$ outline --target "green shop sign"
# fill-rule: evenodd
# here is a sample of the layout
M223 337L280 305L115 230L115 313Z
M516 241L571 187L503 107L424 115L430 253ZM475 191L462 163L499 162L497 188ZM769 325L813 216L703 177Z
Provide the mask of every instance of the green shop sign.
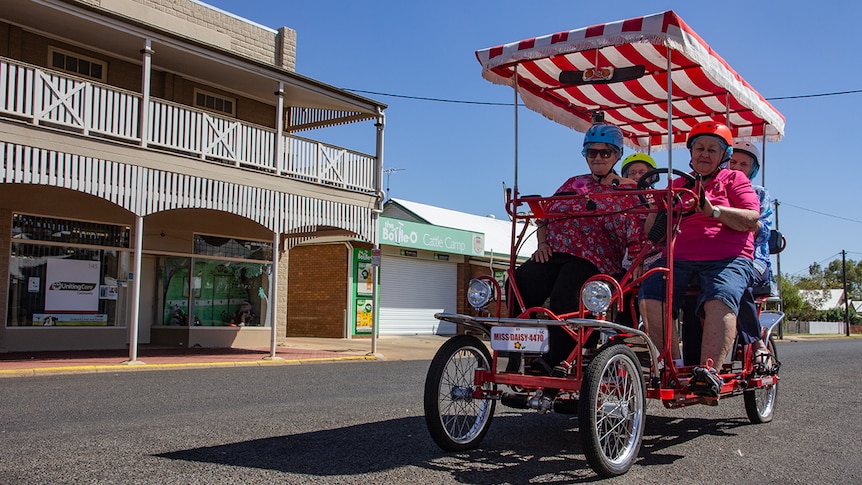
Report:
M436 226L383 217L380 220L381 237L380 244L433 251L438 252L476 256L484 255L484 234L480 233Z

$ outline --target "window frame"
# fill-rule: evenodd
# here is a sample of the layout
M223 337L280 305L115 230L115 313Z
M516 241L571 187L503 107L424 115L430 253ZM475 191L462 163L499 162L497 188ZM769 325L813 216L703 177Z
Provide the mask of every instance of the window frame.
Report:
M105 61L53 46L48 46L47 67L80 77L104 83L107 82L108 63ZM101 66L101 76L97 77L90 74L86 74L82 73L77 70L70 70L65 67L58 67L54 65L53 58L55 54L60 54L67 58L71 57L79 61L86 61L92 64L96 64Z
M218 94L201 88L195 87L193 90L193 94L192 105L196 108L219 114L222 116L228 116L236 119L237 98ZM217 101L220 100L223 102L230 102L231 110L229 111L220 110L214 107L203 106L198 104L197 101L199 95L213 98Z

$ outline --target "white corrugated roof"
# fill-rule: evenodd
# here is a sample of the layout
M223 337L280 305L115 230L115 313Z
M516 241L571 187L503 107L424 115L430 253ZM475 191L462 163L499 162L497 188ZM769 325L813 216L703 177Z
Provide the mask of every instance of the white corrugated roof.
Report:
M485 235L485 252L487 256L494 255L509 256L512 225L511 221L497 219L492 216L481 216L394 198L389 201L395 203L432 225L482 233ZM527 239L519 252L519 256L529 258L537 248L537 242L534 232ZM519 234L522 225L518 227Z
M840 289L830 289L828 290L800 290L799 293L802 298L813 306L817 310L829 310L834 308L843 307L844 298L843 297L844 292Z

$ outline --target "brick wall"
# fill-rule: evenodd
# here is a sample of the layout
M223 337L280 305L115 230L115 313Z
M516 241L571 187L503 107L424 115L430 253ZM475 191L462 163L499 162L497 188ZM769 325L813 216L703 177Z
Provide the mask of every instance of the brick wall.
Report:
M13 39L12 35L13 29L11 25L1 22L0 23L0 56L12 57L12 56L10 43ZM15 54L20 55L16 50Z
M211 36L194 35L195 39L214 44L243 56L293 71L296 63L296 32L292 29L284 27L276 31L226 13L211 7L186 0L72 0L75 2L94 6L123 15L132 17L156 27L182 35L189 36L191 29L183 28L183 24L196 26L212 33Z
M289 267L288 252L284 251L280 247L278 266L278 279L275 283L277 287L276 299L277 311L276 320L277 318L277 326L276 331L277 337L284 337L288 334L286 330L287 324L288 281Z
M50 68L48 61L50 47L106 62L108 66L107 71L107 84L136 92L141 92L141 67L130 62L112 57L108 57L101 53L76 45L70 44L54 39L50 39L39 34L28 31L23 32L13 27L13 31L18 39L19 46L11 57L35 65Z
M286 336L291 337L309 336L339 338L344 337L344 317L347 310L349 263L348 247L342 243L307 246L296 246L288 252L289 268L286 311L287 315Z
M286 27L281 27L278 32L276 51L276 65L290 71L295 71L296 63L297 31Z

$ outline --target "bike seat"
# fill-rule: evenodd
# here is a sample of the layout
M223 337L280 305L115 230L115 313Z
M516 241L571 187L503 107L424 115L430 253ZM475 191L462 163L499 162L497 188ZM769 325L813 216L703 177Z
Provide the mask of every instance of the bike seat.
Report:
M752 289L753 295L756 297L767 297L772 296L772 287L770 282L766 282L759 285L753 286Z

